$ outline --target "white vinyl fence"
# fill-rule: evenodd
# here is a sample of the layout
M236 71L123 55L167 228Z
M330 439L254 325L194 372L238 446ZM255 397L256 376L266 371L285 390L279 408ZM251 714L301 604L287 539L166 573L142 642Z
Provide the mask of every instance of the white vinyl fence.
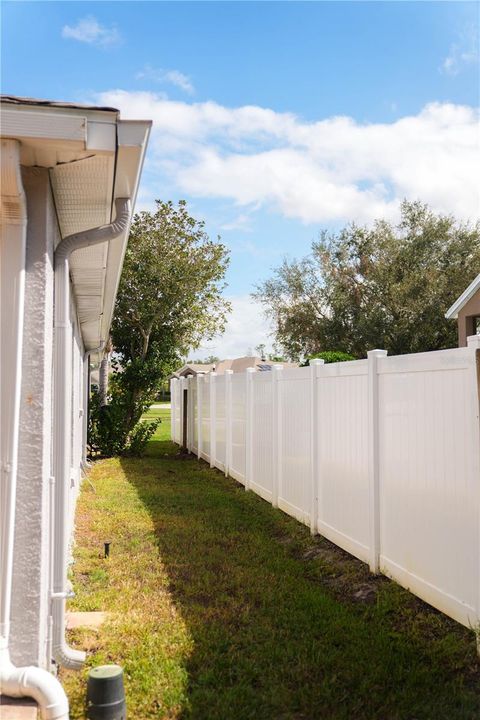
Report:
M172 440L183 444L184 392L188 398L186 446L191 451L273 504L368 564L372 571L386 574L435 607L467 626L478 628L480 621L480 450L479 387L480 337L474 336L467 348L389 357L381 350L370 351L367 359L327 365L315 360L310 367L257 372L250 368L245 374L203 375L172 381Z

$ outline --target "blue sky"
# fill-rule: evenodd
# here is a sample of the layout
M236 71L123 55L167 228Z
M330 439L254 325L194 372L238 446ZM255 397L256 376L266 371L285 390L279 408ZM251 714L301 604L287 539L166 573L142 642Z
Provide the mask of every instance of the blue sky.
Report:
M422 198L438 210L469 218L478 217L478 138L476 109L479 104L478 38L479 4L456 2L197 2L2 2L2 92L53 99L104 102L118 106L125 117L152 117L154 128L139 201L141 209L151 208L154 197L188 200L193 215L206 220L210 234L220 234L232 253L228 292L236 308L226 336L195 354L239 355L265 338L267 327L258 308L248 298L254 284L266 278L283 256L303 256L321 228L337 228L351 220L367 223L380 216L395 218L402 197Z

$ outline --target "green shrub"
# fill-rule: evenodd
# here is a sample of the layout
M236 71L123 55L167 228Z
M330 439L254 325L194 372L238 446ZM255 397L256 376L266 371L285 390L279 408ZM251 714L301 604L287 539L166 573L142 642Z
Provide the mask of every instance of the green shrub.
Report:
M325 351L320 353L308 356L301 366L309 366L310 360L317 359L323 359L325 363L331 363L349 361L355 360L356 358L349 354L341 351Z
M110 403L105 406L100 406L98 390L93 390L91 397L88 433L88 444L91 457L99 456L106 457L121 455L140 456L144 454L148 442L152 437L161 421L160 419L149 422L140 420L128 431L128 406L120 393L114 392L110 396Z

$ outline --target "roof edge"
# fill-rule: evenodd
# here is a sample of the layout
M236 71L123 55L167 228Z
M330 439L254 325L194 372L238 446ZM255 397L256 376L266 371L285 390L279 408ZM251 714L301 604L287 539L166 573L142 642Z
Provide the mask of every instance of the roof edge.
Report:
M76 109L93 110L106 112L110 112L118 114L120 113L119 109L111 107L86 104L70 103L71 102L31 98L4 94L0 94L0 102L5 104L34 106L45 107L54 107L72 109Z
M478 274L471 283L457 300L456 300L445 314L445 319L457 319L459 311L463 308L480 287L480 274Z

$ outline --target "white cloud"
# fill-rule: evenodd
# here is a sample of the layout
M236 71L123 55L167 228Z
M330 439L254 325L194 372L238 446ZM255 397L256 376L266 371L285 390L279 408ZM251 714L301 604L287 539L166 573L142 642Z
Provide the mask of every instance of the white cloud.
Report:
M179 88L188 94L194 94L195 90L190 78L183 73L177 70L167 70L146 65L143 69L136 74L136 79L144 79L163 84L170 84Z
M114 26L110 27L106 27L101 25L94 16L89 15L78 21L76 25L72 26L66 25L62 28L62 37L68 39L72 39L89 44L100 46L108 46L117 44L121 41L121 37L118 31Z
M254 106L229 108L213 102L191 103L172 101L153 93L116 90L100 94L100 103L120 107L123 117L146 117L154 120L150 152L149 173L150 183L156 172L159 182L170 181L170 187L194 197L223 198L234 202L241 216L263 207L307 223L346 221L368 222L377 217L394 218L403 197L428 202L433 209L463 218L477 218L479 213L478 170L480 159L477 110L467 106L431 103L418 113L387 123L362 124L348 117L331 117L309 123L292 114Z
M260 306L247 295L227 297L232 304L232 311L224 335L214 340L192 353L197 357L216 355L222 359L246 356L249 349L254 350L255 346L265 342L268 351L272 344L271 334L272 328L268 320L264 317Z
M449 53L439 68L442 73L452 76L455 76L468 66L474 64L478 66L479 60L479 30L477 26L468 26L459 34L457 42L451 44Z
M251 232L252 230L251 223L252 219L250 214L245 213L241 213L231 220L227 222L220 226L220 230L226 231L230 231L241 230L244 232Z

